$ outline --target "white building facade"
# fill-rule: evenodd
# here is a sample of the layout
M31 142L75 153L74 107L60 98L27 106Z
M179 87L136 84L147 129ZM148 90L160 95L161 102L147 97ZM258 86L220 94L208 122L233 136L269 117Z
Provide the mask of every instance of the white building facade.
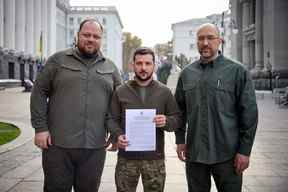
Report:
M79 29L79 25L84 19L89 18L94 18L102 24L104 29L101 50L104 55L113 61L120 70L122 70L122 32L123 26L121 20L117 11L114 6L72 6L67 18L68 29L67 38L68 46L73 46L75 36L76 36Z
M46 57L52 53L56 51L56 25L57 19L56 14L56 10L60 10L58 6L62 3L68 3L68 1L62 1L50 0L0 0L0 46L3 48L12 49L16 51L22 51L27 54L36 55L39 48L40 41L42 33L43 47L43 55Z
M34 80L37 69L37 64L52 54L57 50L57 40L56 35L58 31L58 27L56 24L58 23L57 12L62 12L65 16L65 14L69 8L69 0L0 0L0 79L18 79L23 80L27 78ZM58 34L65 35L66 31L65 30Z
M174 59L176 55L178 58L182 53L188 60L193 61L197 60L199 57L197 46L196 36L197 30L199 26L205 23L213 23L217 25L222 33L223 38L224 36L225 43L223 46L223 51L225 56L230 57L231 55L231 40L230 19L230 15L224 15L223 22L223 26L221 26L222 18L222 14L214 14L204 18L200 18L192 19L172 24L173 38L172 36L173 48L173 55Z
M173 46L173 57L177 56L184 55L187 59L191 60L195 60L200 57L199 56L197 48L196 35L197 28L202 24L209 21L206 19L193 19L189 20L173 24L172 23L173 38L172 42Z
M245 65L251 70L251 74L255 84L256 89L270 89L288 87L288 38L287 36L288 24L287 20L288 16L288 0L230 0L232 18L238 30L238 32L233 38L232 52L234 57Z
M0 79L18 79L22 80L27 78L34 80L36 76L37 68L37 64L46 59L52 54L59 50L65 49L72 46L74 36L78 30L80 22L87 17L93 17L102 23L104 27L104 36L102 50L105 56L114 61L118 68L122 70L122 30L123 26L117 11L115 7L71 7L68 0L0 0ZM71 19L74 20L72 24Z

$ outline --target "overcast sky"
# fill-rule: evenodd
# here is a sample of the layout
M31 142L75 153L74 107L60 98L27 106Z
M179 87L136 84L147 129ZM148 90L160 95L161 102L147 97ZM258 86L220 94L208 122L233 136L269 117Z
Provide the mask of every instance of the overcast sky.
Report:
M122 22L124 26L123 31L125 32L129 32L141 38L144 46L153 46L157 43L164 43L172 39L172 35L171 24L194 18L199 18L216 13L221 13L226 10L228 10L228 6L229 0L70 0L70 5L92 5L99 6L103 5L116 6Z

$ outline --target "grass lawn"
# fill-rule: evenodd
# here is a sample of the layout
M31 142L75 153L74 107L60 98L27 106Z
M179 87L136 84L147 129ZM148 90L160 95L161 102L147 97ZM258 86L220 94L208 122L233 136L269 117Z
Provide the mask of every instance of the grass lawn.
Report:
M0 145L2 145L11 141L17 137L20 133L20 129L13 125L12 124L0 122Z

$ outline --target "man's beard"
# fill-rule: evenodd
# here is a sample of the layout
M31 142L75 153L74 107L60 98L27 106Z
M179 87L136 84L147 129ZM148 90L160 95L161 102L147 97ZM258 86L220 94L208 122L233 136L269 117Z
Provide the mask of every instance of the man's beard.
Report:
M96 49L92 51L87 51L85 48L85 46L80 46L78 43L78 46L77 46L79 50L84 56L91 57L95 56L97 53L98 52L97 49Z
M153 73L152 73L148 76L146 78L142 78L141 76L136 73L135 72L135 77L140 81L144 82L148 80L152 77Z
M207 59L208 60L214 57L217 53L214 53L212 49L208 47L203 47L205 48L202 48L199 52L202 58L205 60ZM208 55L205 55L204 52L205 49L208 49Z

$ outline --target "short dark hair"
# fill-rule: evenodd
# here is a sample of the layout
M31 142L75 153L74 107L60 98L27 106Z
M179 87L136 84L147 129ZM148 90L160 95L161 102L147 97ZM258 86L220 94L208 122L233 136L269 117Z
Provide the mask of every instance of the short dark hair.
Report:
M78 34L80 32L83 27L84 24L88 22L92 22L97 23L100 27L100 28L103 33L103 27L101 23L97 20L93 18L87 18L81 22L79 27Z
M155 55L154 51L150 48L146 47L140 47L136 49L133 55L133 62L135 62L136 55L144 55L148 54L152 55L153 59L153 63L155 63Z

